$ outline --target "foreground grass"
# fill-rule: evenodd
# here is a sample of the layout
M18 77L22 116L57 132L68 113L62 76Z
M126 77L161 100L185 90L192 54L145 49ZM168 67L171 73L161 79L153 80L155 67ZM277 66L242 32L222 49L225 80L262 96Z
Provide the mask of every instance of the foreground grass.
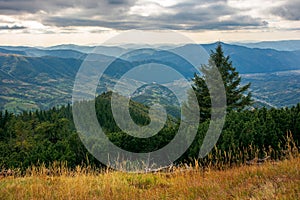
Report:
M86 170L79 167L73 174L68 173L57 176L48 176L44 173L35 169L24 177L8 177L0 179L0 199L300 199L300 157L275 163L268 163L258 166L245 166L233 168L224 171L208 170L204 172L196 168L196 169L181 172L180 169L172 173L142 174L131 174L119 172L109 172L97 174L93 173L86 173Z

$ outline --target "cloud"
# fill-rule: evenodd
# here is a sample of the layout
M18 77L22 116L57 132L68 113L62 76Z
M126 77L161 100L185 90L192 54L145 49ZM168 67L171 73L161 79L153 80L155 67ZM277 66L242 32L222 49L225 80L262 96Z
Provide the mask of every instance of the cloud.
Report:
M229 6L226 0L189 0L181 1L170 6L164 6L157 1L141 0L104 0L100 1L88 0L71 0L67 1L55 0L49 1L27 0L0 0L0 12L9 15L14 15L25 16L24 12L33 14L29 20L36 20L48 27L58 27L65 29L72 27L77 27L77 28L90 26L107 28L120 30L137 29L145 29L156 30L163 29L186 30L203 30L207 29L220 30L258 28L267 26L267 23L262 19L243 14L241 9L235 8Z
M36 13L40 11L44 11L48 13L52 13L63 10L69 8L80 8L88 11L88 10L92 8L98 10L100 13L108 9L121 8L125 9L133 5L137 0L103 0L99 1L91 0L69 0L65 1L57 0L46 1L34 0L0 0L0 12L3 14L9 14L32 13Z
M133 2L134 1L126 0L107 0L109 4L120 5L129 4Z
M163 12L153 15L146 15L138 10L134 13L124 12L117 15L110 15L100 16L98 20L95 16L97 12L92 8L89 13L91 16L79 17L69 16L71 17L61 16L48 16L43 19L43 23L47 25L63 27L74 26L97 26L121 30L132 29L165 29L188 30L218 29L223 30L241 28L266 26L268 24L261 19L240 15L240 11L231 7L226 4L226 1L220 0L222 1L190 1L186 3L180 3L173 6L165 7ZM110 3L115 4L124 3L124 1L118 0L110 0ZM229 16L227 20L219 20L223 16ZM140 10L145 12L146 8ZM130 1L126 1L127 6ZM132 1L130 5L134 5ZM155 6L158 6L155 2Z
M139 22L123 21L108 21L102 20L82 19L74 18L54 17L50 17L46 19L45 19L44 23L48 25L58 26L60 27L64 27L66 28L71 26L72 27L101 27L112 28L121 30L136 29L142 24L137 23Z
M262 20L258 18L254 18L250 16L241 15L239 10L231 7L226 4L226 1L210 1L212 2L199 4L195 3L182 3L171 7L172 11L171 14L166 14L152 18L153 19L149 18L154 22L163 22L162 26L168 27L172 29L187 30L209 30L213 29L214 30L235 29L251 27L252 28L257 27L257 28L268 25ZM226 19L222 19L225 15Z
M281 17L288 20L300 20L300 1L298 0L288 0L290 1L286 1L286 3L278 7L272 9L271 12L273 14Z
M5 25L4 26L0 26L0 30L20 30L28 28L27 27L15 25L11 26Z

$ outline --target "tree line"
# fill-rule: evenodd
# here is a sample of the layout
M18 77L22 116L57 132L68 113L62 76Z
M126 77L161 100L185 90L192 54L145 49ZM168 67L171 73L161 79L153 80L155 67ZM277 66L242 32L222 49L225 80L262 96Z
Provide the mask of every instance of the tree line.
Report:
M13 168L18 167L24 169L32 165L38 165L43 163L47 165L55 161L67 161L69 167L74 167L77 165L89 165L102 166L84 147L76 131L72 117L72 107L68 105L46 111L27 112L17 115L6 112L0 112L0 168ZM245 154L242 162L246 162L252 155L245 151L249 146L262 152L272 148L271 156L275 159L280 158L280 153L285 148L287 132L291 132L296 143L299 144L300 138L300 104L290 108L270 109L263 108L251 110L245 110L238 112L233 111L227 114L225 124L221 136L218 141L217 148L225 152L236 152ZM136 152L147 152L157 150L170 142L176 133L179 125L176 121L168 120L164 128L156 135L149 138L136 138L120 131L114 121L110 108L110 94L106 93L99 96L96 101L97 115L99 121L103 126L107 135L112 142L118 146L129 151ZM209 124L209 120L200 123L198 133L191 146L177 162L188 162L198 157L198 153ZM147 123L148 115L135 108L133 115L140 124ZM142 105L135 103L144 109L148 109ZM99 145L94 138L95 145Z

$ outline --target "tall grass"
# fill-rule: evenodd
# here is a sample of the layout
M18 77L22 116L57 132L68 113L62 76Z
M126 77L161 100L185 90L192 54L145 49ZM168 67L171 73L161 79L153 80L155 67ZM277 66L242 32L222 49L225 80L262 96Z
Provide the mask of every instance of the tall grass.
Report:
M293 158L298 156L299 149L298 149L297 145L294 140L291 132L288 132L282 143L278 144L277 150L276 150L269 146L269 147L258 148L257 146L251 145L247 147L231 147L229 151L219 149L215 146L213 150L205 157L196 161L198 166L201 166L202 168L217 169L225 169L230 168L236 166L240 166L251 163L255 163L257 161L265 159L263 158L268 158L272 161L276 161Z
M121 199L223 199L300 199L300 157L293 157L293 158L274 163L268 162L261 165L242 166L224 170L216 170L210 169L203 171L201 167L197 166L189 170L182 168L177 168L171 173L151 173L145 174L125 173L114 171L100 171L90 168L78 168L71 170L62 166L55 166L52 170L58 174L48 174L48 168L41 167L28 169L25 175L20 177L8 177L0 179L0 199Z

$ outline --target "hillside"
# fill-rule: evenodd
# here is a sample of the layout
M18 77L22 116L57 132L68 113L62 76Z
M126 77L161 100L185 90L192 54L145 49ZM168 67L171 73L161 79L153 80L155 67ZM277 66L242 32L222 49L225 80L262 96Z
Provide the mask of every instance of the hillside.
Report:
M70 102L73 81L77 71L82 61L71 58L45 57L33 57L14 55L0 55L0 84L1 88L0 99L0 108L15 112L19 112L23 110L40 109L46 109L63 103L65 104Z
M243 79L243 83L251 82L251 88L252 94L256 101L262 103L263 106L272 107L283 107L287 106L290 107L296 104L300 101L300 70L292 70L288 71L269 73L247 74L241 74Z

